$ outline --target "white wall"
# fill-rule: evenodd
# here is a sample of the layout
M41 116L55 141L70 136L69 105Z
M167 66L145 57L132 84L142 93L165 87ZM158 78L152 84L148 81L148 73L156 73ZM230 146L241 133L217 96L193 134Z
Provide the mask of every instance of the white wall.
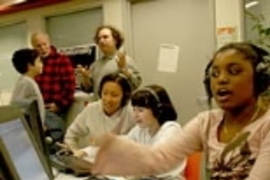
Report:
M214 35L214 7L213 1L207 0L156 0L152 1L137 2L131 5L131 12L133 45L134 51L133 57L137 62L143 78L143 85L154 84L158 84L164 86L170 95L178 113L181 124L184 124L188 121L204 108L198 104L197 99L201 99L201 97L205 97L205 93L203 83L204 69L212 54L215 48ZM159 46L162 44L172 44L180 47L180 51L178 61L177 72L162 72L157 70L159 55ZM169 62L171 59L167 59Z
M237 41L239 41L243 40L244 35L243 22L243 0L216 0L215 3L216 24L216 28L231 26L232 27L236 27L237 31Z

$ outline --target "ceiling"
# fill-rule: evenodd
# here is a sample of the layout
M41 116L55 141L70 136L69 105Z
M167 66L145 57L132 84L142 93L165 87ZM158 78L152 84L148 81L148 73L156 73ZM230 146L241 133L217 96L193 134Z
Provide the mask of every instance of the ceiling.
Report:
M27 10L44 6L51 5L57 3L66 2L70 0L0 0L0 15L13 13L17 12Z
M0 0L0 5L3 6L8 6L17 4L28 3L35 1L38 1L36 0Z

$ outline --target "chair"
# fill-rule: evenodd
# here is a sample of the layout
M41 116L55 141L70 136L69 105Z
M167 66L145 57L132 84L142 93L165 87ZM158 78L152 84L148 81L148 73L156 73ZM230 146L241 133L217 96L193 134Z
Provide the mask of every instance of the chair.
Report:
M188 157L187 162L186 168L184 174L186 178L186 180L200 180L201 170L201 160L202 154L201 152L197 152L193 154Z
M93 101L92 98L93 95L92 94L88 94L81 91L76 91L74 95L74 99L72 104L68 111L65 120L66 118L66 128L68 128L71 123L72 125L72 123L80 112L82 111L87 104L88 103L92 101Z

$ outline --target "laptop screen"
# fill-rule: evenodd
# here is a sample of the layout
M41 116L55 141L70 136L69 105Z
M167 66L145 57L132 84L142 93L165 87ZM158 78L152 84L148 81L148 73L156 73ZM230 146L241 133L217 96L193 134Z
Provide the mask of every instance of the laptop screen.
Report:
M38 103L36 99L34 98L30 99L24 100L20 100L12 102L12 106L13 105L20 108L21 109L23 113L27 123L39 147L44 153L45 156L48 156L49 154L48 150L46 149L45 138L45 134L43 131L41 116L38 107Z
M11 172L15 172L14 179L25 180L35 179L36 180L49 180L51 179L48 174L46 169L44 157L43 158L40 150L37 146L32 137L30 137L29 129L23 121L22 117L18 116L17 118L7 120L1 122L2 118L1 117L0 124L0 142L1 146L0 147L1 153L3 153L4 159L9 165L9 168L15 168L10 170Z

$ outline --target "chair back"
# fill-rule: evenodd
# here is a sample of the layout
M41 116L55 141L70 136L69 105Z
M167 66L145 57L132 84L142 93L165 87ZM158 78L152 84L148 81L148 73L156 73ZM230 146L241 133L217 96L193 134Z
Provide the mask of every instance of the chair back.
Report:
M193 154L188 157L187 162L187 164L184 175L185 173L186 180L200 180L201 170L201 160L202 154L201 152L197 152Z

